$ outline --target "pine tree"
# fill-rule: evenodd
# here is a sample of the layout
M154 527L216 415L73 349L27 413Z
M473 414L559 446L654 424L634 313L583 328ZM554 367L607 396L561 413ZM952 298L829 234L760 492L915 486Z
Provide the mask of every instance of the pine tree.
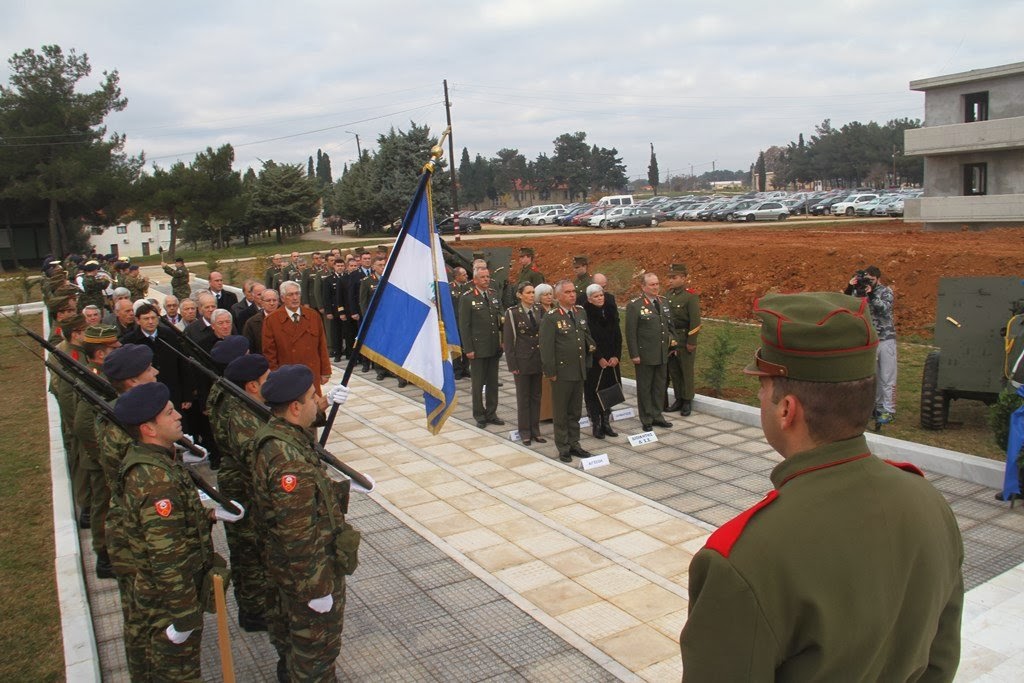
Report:
M653 143L650 143L651 153L650 162L648 170L648 181L653 191L654 195L657 195L658 191L660 173L656 156L654 149Z

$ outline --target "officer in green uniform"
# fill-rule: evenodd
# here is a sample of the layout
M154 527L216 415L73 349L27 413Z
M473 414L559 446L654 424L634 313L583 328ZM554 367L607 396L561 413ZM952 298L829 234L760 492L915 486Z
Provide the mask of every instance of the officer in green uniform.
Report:
M490 272L485 266L474 269L473 288L461 294L458 317L460 338L463 352L470 363L473 414L477 427L484 428L487 424L502 425L506 423L496 416L498 401L498 381L499 359L502 352L502 318L503 310L497 297L490 288Z
M586 289L592 282L592 277L589 271L589 260L587 255L576 255L573 259L574 278L573 282L577 295L577 305L582 306L586 300Z
M251 475L252 468L245 445L266 422L242 401L229 392L221 390L215 400L212 396L209 405L211 424L215 440L222 455L221 467L218 473L218 487L225 495L251 510L254 498ZM234 592L238 608L238 624L246 631L266 631L266 602L268 586L263 558L263 544L258 534L254 518L249 516L225 529L230 555ZM269 364L264 356L256 353L239 356L228 363L224 373L224 378L237 385L258 403L262 404L263 400L260 390L269 372Z
M450 292L457 325L459 321L461 296L472 286L468 279L468 274L465 267L457 265L452 268L450 278ZM453 358L453 367L455 380L470 376L469 362L463 354Z
M90 527L90 517L87 492L78 459L79 453L75 437L75 415L77 407L77 400L73 386L52 372L48 389L57 401L60 410L61 422L61 431L68 467L68 472L71 479L74 503L79 509L78 521L80 528L86 529ZM85 365L86 361L83 345L85 332L87 325L84 317L79 312L62 321L61 329L64 339L56 347L75 361Z
M95 305L101 309L109 309L105 292L110 283L109 276L100 272L98 261L90 260L83 267L83 273L81 285L83 292L78 301L79 311L87 305Z
M662 409L666 389L667 367L670 356L675 353L677 341L668 302L659 296L660 284L656 274L647 271L641 277L641 295L628 304L626 310L625 334L629 356L635 366L639 417L644 431L650 431L653 426L667 428L673 425L663 418Z
M74 420L75 439L78 452L78 461L84 483L84 491L88 497L82 503L90 511L91 546L96 556L95 570L97 578L104 579L116 578L107 551L105 527L110 498L110 492L102 467L96 429L97 409L86 399L78 397ZM83 340L84 355L88 368L97 374L101 373L106 355L119 346L116 327L109 325L99 325L86 328Z
M115 407L115 417L130 430L137 442L128 449L120 474L123 490L125 534L137 564L132 609L138 610L146 626L148 680L202 681L200 658L204 610L213 611L212 578L216 572L226 576L226 563L212 550L211 527L214 520L235 521L241 517L218 507L208 510L204 508L189 477L180 463L175 460L174 443L182 437L181 418L171 402L169 389L161 383L153 382L134 387L124 394Z
M535 250L531 247L520 247L520 253L519 260L521 268L518 278L519 283L526 281L536 287L539 284L545 282L544 276L537 268L534 263L535 255Z
M540 328L540 349L543 374L552 382L552 410L555 442L561 462L572 462L572 456L591 457L591 453L581 447L579 440L580 431L579 422L582 413L583 387L596 345L590 333L586 314L583 308L575 305L576 293L573 284L567 280L561 280L554 288L557 306L542 318Z
M265 270L264 277L264 284L267 289L272 289L277 290L281 282L280 276L283 260L282 254L275 254L272 258L271 265Z
M182 301L189 297L191 293L191 288L189 282L190 275L183 258L177 257L173 267L166 264L162 264L163 271L171 276L171 285L173 295Z
M699 297L696 291L686 287L688 270L685 264L671 264L668 279L669 289L666 298L671 310L673 323L678 341L677 353L668 360L668 375L675 392L675 401L667 410L672 411L679 410L682 416L689 416L692 411L692 402L695 392L695 384L694 369L697 340L701 327Z
M334 664L339 654L345 599L345 577L356 569L359 535L345 520L339 501L340 485L328 478L314 451L315 438L310 428L318 414L313 373L305 365L285 365L270 373L260 391L274 414L247 445L251 452L252 482L260 533L265 543L265 564L270 582L277 592L267 596L276 601L268 613L270 637L279 654L278 679L289 681L335 681Z
M774 489L757 505L721 527L694 557L689 568L689 615L680 640L685 679L695 681L864 681L953 680L959 660L963 591L961 534L949 505L912 464L886 462L871 454L863 432L874 405L876 336L865 301L834 292L764 296L753 305L762 322L762 345L745 371L760 378L761 425L768 443L784 458L770 474Z
M125 456L133 441L125 430L102 414L97 414L95 427L100 463L111 495L106 517L105 532L108 556L117 580L123 619L122 635L129 675L132 681L144 680L146 675L148 639L146 635L146 623L140 611L131 609L136 568L136 562L125 536L123 494L120 472ZM152 365L153 351L146 345L126 344L108 353L103 366L103 372L120 396L137 385L155 382L158 372Z

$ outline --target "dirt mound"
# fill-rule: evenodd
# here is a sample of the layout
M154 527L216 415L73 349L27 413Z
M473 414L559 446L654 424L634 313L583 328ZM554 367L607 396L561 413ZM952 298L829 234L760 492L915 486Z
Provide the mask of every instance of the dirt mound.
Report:
M605 272L610 278L610 288L622 303L639 293L635 275L651 269L664 278L670 263L684 262L690 267L690 286L700 292L704 316L749 320L752 300L768 292L842 290L856 269L876 264L896 296L895 320L899 334L930 337L934 325L938 280L945 276L1024 276L1024 231L1017 229L951 232L923 232L920 228L897 221L852 221L837 225L780 226L775 228L724 227L720 229L680 229L669 232L599 231L584 235L533 237L487 242L508 247L526 244L536 248L537 264L549 282L572 276L572 255L584 253L590 257L591 272Z

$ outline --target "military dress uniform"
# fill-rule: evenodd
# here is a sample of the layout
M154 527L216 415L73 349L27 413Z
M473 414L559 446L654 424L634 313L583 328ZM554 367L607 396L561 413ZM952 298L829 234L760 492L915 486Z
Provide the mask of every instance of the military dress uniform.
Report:
M345 600L345 577L353 572L357 563L358 533L347 524L338 502L338 485L327 477L314 451L315 439L310 431L274 416L250 441L253 490L260 534L265 540L264 561L274 592L269 596L268 624L272 641L279 654L279 674L284 668L290 681L335 681L334 663L340 653ZM328 595L332 596L332 606L324 613L315 612L307 603Z
M330 319L325 321L325 327L327 331L329 349L336 362L340 359L343 350L344 340L343 325L345 321L341 320L341 315L346 315L342 288L344 281L344 275L332 270L320 277L319 286L321 292L319 296L325 314L330 315Z
M628 351L630 359L639 357L640 361L635 367L639 416L645 432L653 425L672 426L663 419L662 408L666 389L668 356L678 346L668 302L661 297L640 296L627 304L625 330Z
M959 663L963 583L963 543L956 519L942 495L909 463L887 463L872 454L862 432L828 441L828 435L812 440L807 449L787 453L771 474L772 489L759 503L717 529L689 565L689 615L680 639L685 680L697 681L951 681ZM745 372L762 377L762 420L770 442L801 448L803 431L815 426L804 413L790 437L769 402L775 378L826 385L821 388L841 396L846 383L873 378L877 338L863 302L838 293L767 295L755 303L755 312L762 320L762 345ZM848 410L838 399L831 410ZM790 384L791 394L799 398L798 387Z
M518 282L528 282L535 287L545 282L544 276L535 265L531 263L529 266L524 266L521 270L518 277Z
M459 331L463 354L475 353L470 362L473 415L478 427L487 424L504 424L496 415L498 400L498 374L502 340L501 334L502 312L497 296L490 290L482 291L475 287L462 294L459 304Z
M688 416L691 411L691 402L695 394L695 361L696 349L691 352L687 347L696 345L701 326L699 296L695 290L683 287L668 289L666 299L671 309L673 323L678 341L677 353L668 360L668 372L682 416Z
M584 458L590 454L580 446L579 439L580 430L579 423L582 414L583 388L595 345L590 333L586 314L582 307L574 306L570 311L558 306L543 317L540 328L540 349L543 374L552 380L552 407L555 443L561 460L570 463L573 454Z
M526 309L522 305L509 308L506 312L503 323L503 335L506 361L509 371L513 373L516 390L517 412L517 423L521 439L526 445L533 439L541 437L539 423L543 379L540 352L540 322L532 308Z
M172 266L165 264L162 267L165 273L171 276L171 285L173 295L179 299L179 301L189 297L191 293L191 288L189 282L189 271L187 267L183 264Z

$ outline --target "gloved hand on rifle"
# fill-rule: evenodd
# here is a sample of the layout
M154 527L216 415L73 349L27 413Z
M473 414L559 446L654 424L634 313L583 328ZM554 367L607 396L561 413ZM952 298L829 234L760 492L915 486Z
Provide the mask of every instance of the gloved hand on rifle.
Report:
M339 384L327 393L326 397L329 403L340 407L345 403L349 395L349 389L347 386Z
M243 506L236 501L231 500L232 504L239 509L239 513L233 513L224 508L219 505L213 508L214 518L219 521L232 523L241 520L245 514L245 510Z
M188 448L176 443L177 449L181 452L182 462L187 465L202 463L208 460L209 455L207 450L195 442L191 436L187 434L183 437L192 442L192 446Z
M165 633L169 640L176 645L183 644L189 637L193 631L189 630L182 632L176 631L172 622L165 630Z
M322 597L313 599L308 602L308 606L314 611L320 614L323 614L329 611L333 605L333 596L329 593Z

